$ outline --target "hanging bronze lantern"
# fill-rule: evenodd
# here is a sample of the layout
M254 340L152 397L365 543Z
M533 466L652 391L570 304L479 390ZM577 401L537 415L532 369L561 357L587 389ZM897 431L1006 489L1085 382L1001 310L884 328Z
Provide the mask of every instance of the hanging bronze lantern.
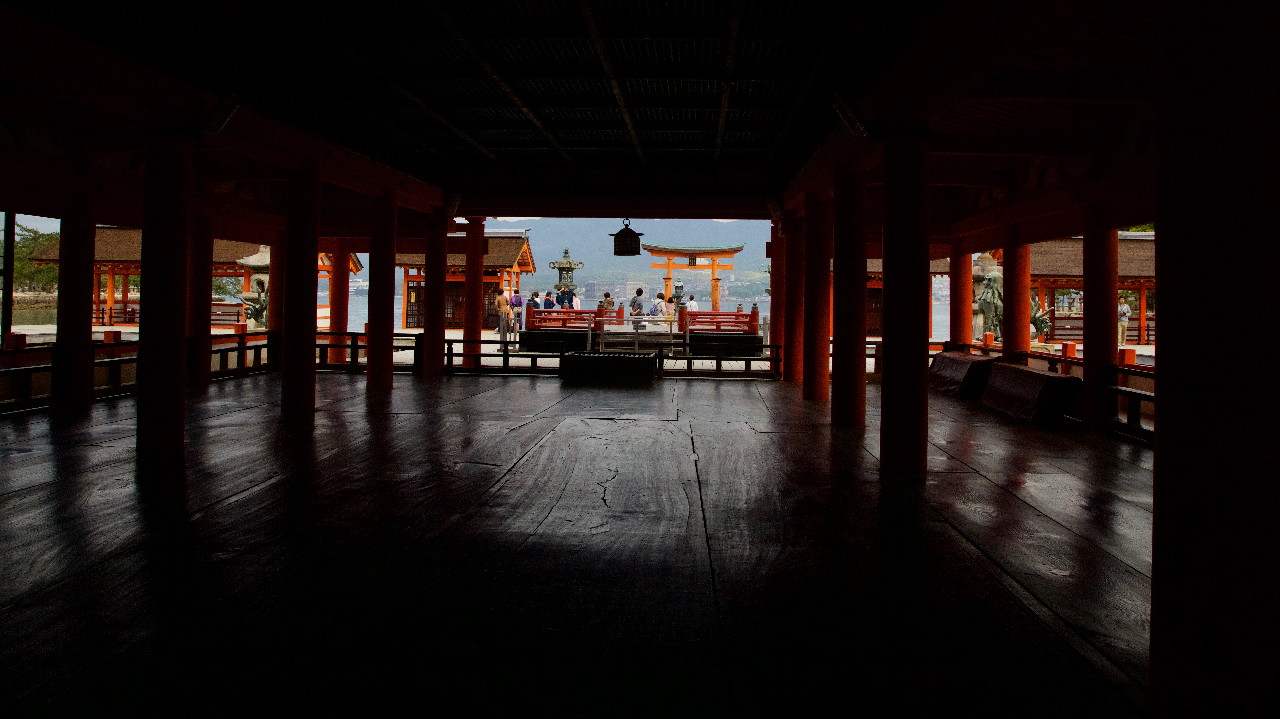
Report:
M640 237L645 233L637 233L629 227L629 219L624 219L624 226L616 233L609 235L614 238L614 250L613 254L616 256L637 256L641 254Z

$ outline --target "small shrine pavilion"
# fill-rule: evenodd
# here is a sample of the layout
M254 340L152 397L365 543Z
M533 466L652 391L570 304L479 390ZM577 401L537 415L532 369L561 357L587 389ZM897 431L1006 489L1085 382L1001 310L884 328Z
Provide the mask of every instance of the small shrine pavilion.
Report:
M723 264L721 260L730 259L743 249L744 245L716 247L669 247L642 243L642 248L653 256L666 258L664 263L652 263L650 268L667 270L664 279L664 294L669 297L673 290L673 271L678 266L692 270L709 270L711 274L711 311L720 311L720 279L717 271L734 269L733 264ZM686 264L677 264L677 259L684 260Z
M425 283L424 273L426 257L423 253L396 253L396 266L403 269L401 328L422 328L428 308L434 305L443 305L446 328L463 328L465 320L464 292L466 276L466 254L449 252L446 257L446 276L443 296L432 297L424 291ZM520 289L522 275L535 273L536 269L526 229L486 229L484 236L488 247L483 260L483 296L487 298L494 294L499 287L508 295ZM466 235L463 231L449 233L449 242L461 242ZM485 302L486 315L490 314L489 303Z

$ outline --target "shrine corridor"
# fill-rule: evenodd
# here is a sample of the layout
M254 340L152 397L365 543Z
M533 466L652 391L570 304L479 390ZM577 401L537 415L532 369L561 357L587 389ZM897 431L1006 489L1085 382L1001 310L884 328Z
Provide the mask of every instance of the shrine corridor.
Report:
M139 505L134 482L135 400L99 402L86 422L56 427L43 415L0 418L0 707L5 715L113 715L146 710L169 716L334 715L752 716L775 712L891 716L937 709L998 716L1144 716L1149 598L1152 454L1149 449L1071 429L1050 431L1015 424L949 397L931 396L928 482L881 481L877 474L879 387L869 387L871 425L864 435L831 429L822 406L804 402L789 383L663 379L648 389L568 388L552 377L456 377L434 382L399 376L389 405L367 406L362 376L321 375L314 431L294 434L280 423L278 376L221 381L190 401L186 522Z

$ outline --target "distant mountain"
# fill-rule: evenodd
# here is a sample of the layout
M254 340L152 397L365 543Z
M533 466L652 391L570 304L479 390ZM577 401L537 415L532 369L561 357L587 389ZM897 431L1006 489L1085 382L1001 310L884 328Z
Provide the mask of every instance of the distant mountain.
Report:
M622 284L628 281L642 282L647 286L660 285L663 272L648 267L655 259L646 252L639 256L618 257L613 255L613 235L623 226L622 219L586 219L536 218L508 222L490 219L487 226L497 228L527 228L538 272L531 277L526 276L521 284L534 290L551 287L558 275L546 265L561 258L566 247L572 259L584 263L584 268L575 272L575 284L582 285L593 280ZM631 228L642 235L641 242L667 246L725 246L741 244L745 247L733 260L734 273L763 272L769 261L765 257L765 244L769 238L769 223L765 221L719 222L712 220L631 219ZM709 271L686 271L675 274L689 287L708 286L710 277Z
M490 218L485 226L500 229L528 228L537 273L521 280L526 294L551 288L558 278L557 272L548 267L548 263L561 259L564 249L569 248L571 259L584 263L584 268L575 272L575 283L581 286L592 280L622 285L629 281L640 282L649 287L661 285L663 272L648 267L655 259L646 252L639 256L618 257L613 255L613 235L623 226L622 218L608 219L524 218L508 222ZM746 221L720 222L712 220L631 219L631 228L642 235L641 242L667 246L725 246L741 244L745 247L733 260L734 273L762 273L770 262L765 257L765 245L769 238L769 223L765 221ZM710 272L685 270L676 274L689 288L709 286ZM367 255L361 258L367 263Z

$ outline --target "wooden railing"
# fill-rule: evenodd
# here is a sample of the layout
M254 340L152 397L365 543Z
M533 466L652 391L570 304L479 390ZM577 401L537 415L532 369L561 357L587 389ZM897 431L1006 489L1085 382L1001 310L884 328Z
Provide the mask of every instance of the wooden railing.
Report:
M1116 416L1109 421L1112 431L1149 442L1154 438L1155 426L1154 418L1156 398L1155 385L1156 372L1151 366L1137 364L1135 350L1119 350L1120 359L1115 366L1116 379L1115 384L1106 386L1106 391L1115 398ZM1029 361L1042 364L1049 371L1079 376L1083 376L1084 359L1076 355L1076 342L1063 342L1063 353L1032 351L1025 353ZM971 351L986 355L1003 351L999 344L975 345Z
M733 311L694 311L680 310L679 315L679 324L678 328L680 332L723 332L747 334L759 334L759 327L760 323L758 310L753 310L749 312Z
M0 411L13 411L45 406L51 403L53 388L52 384L54 344L49 343L4 350L0 355ZM274 332L251 332L231 335L214 335L211 353L212 376L216 378L240 376L275 370L273 358ZM101 398L134 393L137 388L137 356L139 341L103 341L94 343L94 397Z

